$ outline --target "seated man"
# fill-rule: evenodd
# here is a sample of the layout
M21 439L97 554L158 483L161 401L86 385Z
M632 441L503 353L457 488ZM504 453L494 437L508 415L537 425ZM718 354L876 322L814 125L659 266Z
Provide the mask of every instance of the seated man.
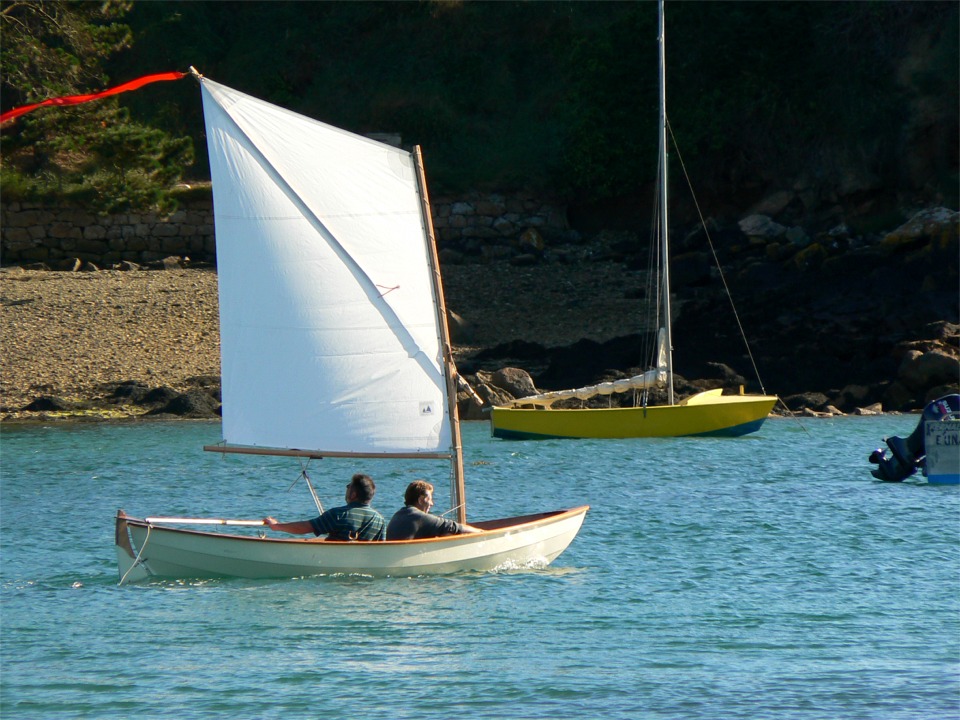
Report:
M326 534L328 540L351 540L372 541L383 540L385 536L385 520L381 514L369 506L375 493L375 483L369 476L357 473L346 486L346 505L329 509L318 517L310 520L281 523L271 517L266 517L263 522L272 530L295 534L304 534L313 533L318 536Z
M427 538L457 534L482 532L481 529L466 524L462 524L428 513L433 504L433 485L423 480L416 480L409 485L405 493L405 507L396 512L388 524L386 534L387 540L403 540Z

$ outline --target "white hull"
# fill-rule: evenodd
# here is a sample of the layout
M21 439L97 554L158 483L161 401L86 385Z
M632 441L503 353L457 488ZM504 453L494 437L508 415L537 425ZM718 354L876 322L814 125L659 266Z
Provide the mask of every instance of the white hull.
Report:
M116 520L117 551L121 583L152 578L207 578L211 577L282 578L337 574L354 574L378 577L446 574L465 571L486 571L547 565L566 549L582 525L588 505L567 510L499 520L472 523L486 532L422 540L375 542L334 542L316 539L280 539L189 530L154 524L118 512Z

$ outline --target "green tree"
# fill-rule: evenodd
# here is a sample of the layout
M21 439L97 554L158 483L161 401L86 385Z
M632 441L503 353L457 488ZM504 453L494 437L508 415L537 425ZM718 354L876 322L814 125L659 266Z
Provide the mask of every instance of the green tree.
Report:
M132 120L115 96L87 104L58 108L42 108L7 124L0 139L3 162L0 171L0 183L4 199L29 199L68 198L105 212L131 208L168 207L172 203L169 190L193 159L193 144L189 138L177 138ZM18 0L0 3L0 68L4 109L65 95L85 94L107 87L111 82L103 68L106 60L132 43L131 29L121 21L130 9L131 2L112 0L96 3L66 0Z

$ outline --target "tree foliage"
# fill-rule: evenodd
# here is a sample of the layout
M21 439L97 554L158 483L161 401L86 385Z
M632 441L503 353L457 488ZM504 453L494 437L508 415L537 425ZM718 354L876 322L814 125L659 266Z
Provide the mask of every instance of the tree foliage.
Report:
M408 2L187 2L94 3L58 2L6 2L3 6L4 107L62 92L79 91L149 73L197 67L205 75L242 91L352 131L400 133L405 145L423 145L434 192L527 189L586 202L639 193L656 175L657 67L657 10L653 2L462 2L455 0ZM667 2L667 85L669 121L686 165L702 191L724 194L745 205L770 188L809 186L824 197L882 184L907 186L956 201L958 116L958 4L949 0L904 3L838 2ZM70 163L132 185L169 181L176 173L162 173L187 161L170 139L189 135L199 148L204 144L202 111L196 86L188 82L163 84L98 106L41 112L17 129L12 147L5 131L3 152L31 179L45 175L68 182ZM121 123L127 136L143 132L144 161L108 155L106 127L119 134ZM187 177L208 178L205 153L199 154ZM73 154L76 148L98 148L95 157Z
M4 198L37 199L55 195L80 201L91 208L110 212L119 209L170 206L168 190L179 178L183 167L193 162L192 141L188 138L173 138L160 129L133 120L115 97L80 106L40 109L9 124L0 138L4 162L0 176ZM53 97L89 93L110 84L103 63L132 43L132 31L121 22L132 3L113 0L97 3L60 0L3 2L0 17L3 44L0 58L4 109Z
M739 196L772 184L809 183L835 187L851 183L850 175L860 176L860 184L894 182L905 157L914 152L907 129L919 104L925 107L927 123L940 128L945 137L939 151L945 167L953 162L953 176L939 179L945 186L956 185L957 144L945 139L958 128L958 16L956 3L788 2L703 2L666 4L667 117L684 159L703 187ZM656 145L657 94L656 13L650 3L639 3L622 12L595 40L577 46L572 57L579 71L571 85L568 163L573 185L592 188L599 196L613 195L650 177Z

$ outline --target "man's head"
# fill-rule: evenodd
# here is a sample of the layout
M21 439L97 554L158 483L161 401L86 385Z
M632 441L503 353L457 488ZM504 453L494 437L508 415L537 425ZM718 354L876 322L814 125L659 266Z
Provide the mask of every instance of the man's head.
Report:
M368 475L357 473L351 478L351 482L347 486L346 498L348 502L358 502L368 504L371 502L375 494L375 484L372 478Z
M423 480L415 480L409 484L406 490L404 499L405 505L417 507L425 512L429 511L433 504L432 494L433 492L433 485Z

